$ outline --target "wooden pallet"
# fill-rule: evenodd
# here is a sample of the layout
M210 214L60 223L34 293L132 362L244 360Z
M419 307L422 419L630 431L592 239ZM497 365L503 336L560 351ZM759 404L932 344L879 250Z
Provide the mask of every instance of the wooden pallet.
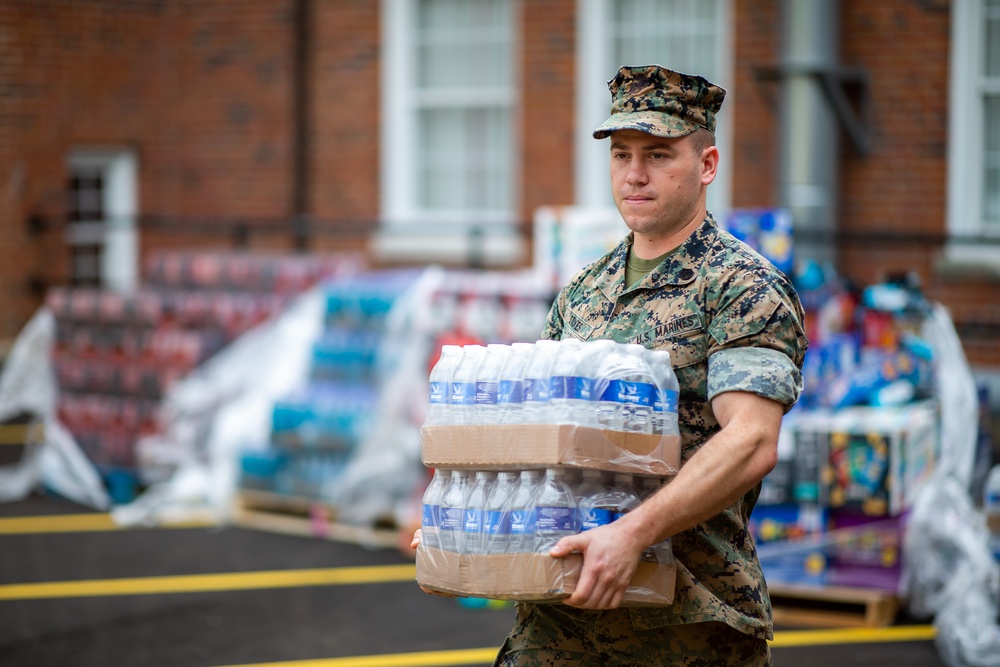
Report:
M806 586L769 584L775 624L818 627L885 627L893 624L899 609L899 600L895 594L885 590L828 586Z
M317 500L245 489L237 490L232 519L235 525L247 528L296 536L359 544L363 546L375 548L396 548L399 543L399 530L389 518L367 527L351 525L338 521L336 508Z

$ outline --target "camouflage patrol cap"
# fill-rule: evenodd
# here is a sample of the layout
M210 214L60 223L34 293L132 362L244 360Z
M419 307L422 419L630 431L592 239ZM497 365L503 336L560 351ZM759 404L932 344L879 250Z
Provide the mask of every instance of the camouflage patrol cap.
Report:
M612 131L631 129L662 137L682 137L701 127L714 132L716 124L715 115L721 107L726 91L700 76L684 74L656 65L641 66L623 66L607 84L612 95L611 117L593 132L594 139L602 139L610 135Z

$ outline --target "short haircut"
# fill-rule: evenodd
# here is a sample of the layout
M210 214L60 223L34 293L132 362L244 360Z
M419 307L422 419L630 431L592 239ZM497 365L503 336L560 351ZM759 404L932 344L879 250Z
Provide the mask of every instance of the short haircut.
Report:
M707 148L715 145L715 133L703 128L699 128L691 134L692 140L691 144L694 151L699 155Z

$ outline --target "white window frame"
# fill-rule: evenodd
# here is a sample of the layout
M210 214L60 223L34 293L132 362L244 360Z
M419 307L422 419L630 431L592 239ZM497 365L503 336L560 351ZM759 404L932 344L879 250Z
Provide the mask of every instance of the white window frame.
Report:
M575 198L578 206L600 208L613 207L609 177L609 159L607 143L592 139L591 131L607 119L611 102L607 82L616 72L607 72L610 58L611 39L607 29L613 0L577 0L578 33L577 48L578 75L577 90L578 127L576 133ZM725 111L733 105L733 86L727 84L733 79L732 56L731 0L718 0L720 4L719 13L719 60L721 71L714 82L728 89L726 102L718 117L716 141L722 157L717 177L709 189L709 207L718 219L722 219L730 210L731 192L731 161L726 159L730 154L732 130L732 114ZM671 63L655 63L669 67Z
M102 207L104 214L104 220L70 224L67 230L67 242L101 246L101 255L99 268L99 280L102 287L113 291L126 292L136 289L139 281L138 238L136 219L138 208L138 158L132 149L98 148L82 147L71 151L66 161L67 169L70 173L78 169L100 172L104 183Z
M431 210L422 208L419 203L417 166L419 161L417 65L413 56L416 19L416 0L382 0L381 11L382 35L380 172L380 229L376 236L373 249L377 256L386 260L415 260L460 262L475 253L484 264L503 266L522 262L525 254L524 244L518 233L518 222L520 191L520 156L515 136L511 137L511 156L513 192L509 209L504 211L464 210ZM516 116L518 105L520 50L519 46L520 0L506 0L512 3L514 13L512 53L514 74L509 97L492 101L508 105ZM489 223L480 235L470 235L470 223ZM475 243L482 244L478 250L470 247Z
M613 0L577 0L577 127L575 133L575 200L578 206L589 208L615 208L610 190L608 142L593 139L591 132L608 118L611 100L606 81L616 73L607 69L610 58L611 39L608 30ZM721 72L713 82L727 89L727 98L717 119L716 142L721 157L718 174L708 190L708 205L717 220L724 220L731 208L732 166L731 154L734 98L732 51L732 15L731 0L719 0L719 42L717 46ZM670 67L670 63L643 63Z
M950 236L985 236L991 233L1000 234L1000 230L990 231L982 224L983 168L983 148L984 124L980 80L983 52L983 26L980 18L982 5L981 0L955 0L952 4L948 141L947 230ZM944 259L957 264L987 265L994 270L1000 270L1000 244L953 242L945 246Z

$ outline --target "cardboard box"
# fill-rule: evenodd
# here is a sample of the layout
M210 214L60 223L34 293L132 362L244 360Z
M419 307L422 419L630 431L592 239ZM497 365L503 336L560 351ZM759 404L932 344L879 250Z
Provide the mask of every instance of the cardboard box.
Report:
M482 555L461 554L422 546L416 552L416 577L418 584L425 588L461 596L491 599L558 603L574 591L582 567L583 557L576 553L563 558L554 558L546 554L521 553L517 554ZM641 562L624 595L622 606L669 606L673 601L677 566L673 563L663 564Z
M895 592L898 588L902 573L904 552L903 545L906 515L874 518L847 512L834 512L831 523L830 556L831 563L829 583L835 585L881 589Z
M872 516L898 516L908 509L919 491L933 473L940 455L940 420L936 401L929 400L898 406L857 406L835 410L811 410L790 414L783 425L794 439L794 501L815 503Z
M571 425L524 425L424 426L421 430L423 464L432 468L480 468L498 470L531 467L561 467L590 468L648 476L668 476L678 472L680 465L680 436L665 436L611 431Z

